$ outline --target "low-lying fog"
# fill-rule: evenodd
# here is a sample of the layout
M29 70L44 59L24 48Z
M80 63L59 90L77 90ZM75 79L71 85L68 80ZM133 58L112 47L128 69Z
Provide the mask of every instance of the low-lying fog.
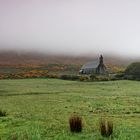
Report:
M63 0L38 0L34 1L30 0L19 0L5 1L1 0L0 3L0 50L7 50L34 51L52 54L75 55L85 55L98 54L115 55L127 57L139 57L140 51L140 17L139 15L140 11L139 4L140 6L140 1L124 0L105 0Z

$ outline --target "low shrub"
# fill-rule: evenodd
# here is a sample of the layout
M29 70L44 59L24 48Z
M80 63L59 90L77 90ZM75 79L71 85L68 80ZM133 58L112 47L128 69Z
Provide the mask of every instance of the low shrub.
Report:
M61 74L60 79L67 80L79 80L79 76L75 75L62 75Z
M52 78L56 78L56 79L60 77L56 74L49 74L45 77Z
M118 73L114 76L119 79L123 79L124 75L124 73Z
M113 133L113 122L111 121L101 119L100 122L100 132L103 137L110 137Z
M72 116L72 118L71 116L69 120L70 130L72 132L81 132L82 130L82 121L81 117L77 116Z
M104 75L100 75L96 77L96 80L99 81L109 81L110 79L108 76Z
M124 79L129 80L135 80L135 77L132 75L126 75L125 74Z
M111 81L119 80L123 80L124 78L124 73L118 73L114 74L110 74L109 77Z
M90 74L90 80L94 81L98 79L97 78L96 75L92 74L91 76Z
M0 110L0 117L4 117L7 116L7 112L4 110Z
M80 76L79 79L81 81L89 81L89 77L87 76Z

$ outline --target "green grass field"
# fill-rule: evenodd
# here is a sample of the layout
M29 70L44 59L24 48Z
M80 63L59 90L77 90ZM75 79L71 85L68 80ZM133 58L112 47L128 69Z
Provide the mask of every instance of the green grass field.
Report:
M0 117L0 136L2 140L42 140L101 140L105 139L100 135L99 128L99 120L101 117L109 119L113 121L114 125L114 130L113 137L109 139L118 140L140 140L140 83L136 81L120 81L98 82L88 82L68 81L52 79L27 79L25 80L0 80L0 109L7 111L8 115L5 117ZM71 133L69 130L68 118L74 113L75 113L82 117L83 123L83 132L76 134Z

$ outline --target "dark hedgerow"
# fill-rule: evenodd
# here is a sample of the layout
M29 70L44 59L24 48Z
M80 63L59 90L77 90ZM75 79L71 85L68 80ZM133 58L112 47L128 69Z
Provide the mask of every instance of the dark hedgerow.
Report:
M110 137L113 133L113 122L111 121L101 119L100 122L100 132L103 137Z
M79 80L79 76L75 75L62 75L61 74L60 79L67 80Z
M71 116L69 120L70 130L72 132L81 132L82 130L82 121L81 117L77 116L72 116L72 118Z

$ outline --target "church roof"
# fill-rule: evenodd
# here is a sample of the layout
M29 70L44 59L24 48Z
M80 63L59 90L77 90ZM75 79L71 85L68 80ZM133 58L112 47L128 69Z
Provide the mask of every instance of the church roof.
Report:
M81 69L90 69L93 68L91 69L97 68L97 67L99 63L98 61L91 61L93 62L89 62L83 65Z

